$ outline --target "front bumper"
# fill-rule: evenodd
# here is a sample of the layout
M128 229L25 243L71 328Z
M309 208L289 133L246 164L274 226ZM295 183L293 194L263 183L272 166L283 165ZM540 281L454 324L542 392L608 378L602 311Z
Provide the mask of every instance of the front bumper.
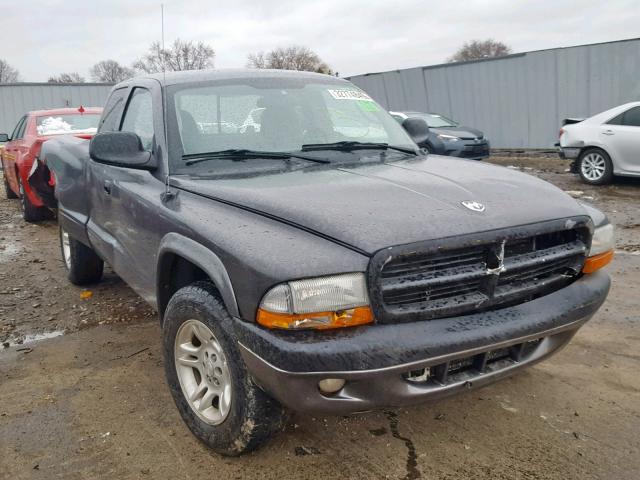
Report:
M485 140L479 142L477 141L462 140L449 144L445 144L446 150L444 155L462 158L479 160L490 156L490 147L489 142Z
M548 357L566 345L576 332L601 306L609 292L610 280L606 273L598 272L584 277L561 290L526 303L502 309L457 317L401 324L376 325L330 332L281 332L262 329L254 324L238 321L236 330L243 358L252 377L265 391L286 406L296 410L335 414L342 414L379 408L409 405L488 384ZM346 380L345 388L332 395L323 395L318 388L318 381L327 378L338 378Z

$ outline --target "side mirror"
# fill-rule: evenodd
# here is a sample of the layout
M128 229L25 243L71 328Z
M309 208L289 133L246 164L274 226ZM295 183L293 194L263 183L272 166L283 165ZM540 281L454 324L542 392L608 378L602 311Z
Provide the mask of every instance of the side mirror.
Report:
M116 166L139 169L150 170L154 169L156 166L152 159L151 153L143 149L141 140L136 133L118 131L114 132L97 133L90 141L89 155L91 159L97 162Z
M428 139L430 132L428 125L425 120L418 118L407 118L402 122L402 126L405 130L410 136L416 144L421 145Z
M0 133L0 143L5 143L9 141L9 139L8 134L4 133Z

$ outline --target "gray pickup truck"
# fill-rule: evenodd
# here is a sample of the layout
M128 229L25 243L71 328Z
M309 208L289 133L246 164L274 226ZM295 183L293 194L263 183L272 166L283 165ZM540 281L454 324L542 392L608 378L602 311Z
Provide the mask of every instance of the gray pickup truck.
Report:
M62 252L71 283L86 284L100 280L105 262L158 311L163 334L166 377L178 410L193 433L215 451L232 456L256 448L283 424L285 407L301 411L340 414L413 404L486 385L545 358L562 348L605 301L611 280L602 269L613 255L613 228L603 214L535 177L497 166L421 153L417 145L427 130L424 121L408 119L402 127L364 92L343 79L311 73L262 70L222 70L160 74L129 80L114 87L104 109L97 135L90 141L73 138L50 139L43 147L39 168L49 168L55 176ZM241 128L248 114L262 108L260 130Z

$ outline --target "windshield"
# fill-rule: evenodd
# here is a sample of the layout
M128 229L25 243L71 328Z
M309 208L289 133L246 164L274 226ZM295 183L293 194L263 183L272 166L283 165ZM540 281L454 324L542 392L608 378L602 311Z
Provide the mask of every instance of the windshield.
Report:
M172 163L177 169L190 168L184 158L207 153L240 149L264 152L300 152L305 145L332 144L339 142L355 142L380 143L412 149L417 148L410 138L391 116L365 93L349 83L332 80L326 83L282 78L263 78L259 83L254 79L235 80L230 84L216 84L176 85L170 93L169 105L174 105L173 120L178 128L169 128L172 133L177 130L179 148L173 147Z
M37 117L36 121L37 135L52 135L80 133L92 134L96 133L100 117L100 114L93 114L86 113L82 114L69 114L45 116Z
M441 115L437 114L420 113L418 114L412 114L411 117L415 118L419 118L425 120L430 128L455 127L457 126L457 123Z

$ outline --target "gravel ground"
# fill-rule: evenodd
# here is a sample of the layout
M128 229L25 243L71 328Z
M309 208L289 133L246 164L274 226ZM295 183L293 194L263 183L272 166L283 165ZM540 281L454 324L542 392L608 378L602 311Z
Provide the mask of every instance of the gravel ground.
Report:
M219 458L196 441L181 421L165 384L160 347L160 332L155 313L110 271L102 283L85 291L66 282L54 221L31 227L21 220L18 201L0 199L0 344L0 478L120 478L256 478L543 479L637 479L640 468L640 329L638 318L640 299L636 292L640 271L640 181L622 180L611 186L595 188L581 184L574 176L564 172L569 166L551 155L494 157L491 161L539 176L606 211L618 228L618 255L610 268L614 285L606 305L560 354L506 381L456 397L418 407L343 417L316 417L293 414L284 432L258 452L236 459Z

